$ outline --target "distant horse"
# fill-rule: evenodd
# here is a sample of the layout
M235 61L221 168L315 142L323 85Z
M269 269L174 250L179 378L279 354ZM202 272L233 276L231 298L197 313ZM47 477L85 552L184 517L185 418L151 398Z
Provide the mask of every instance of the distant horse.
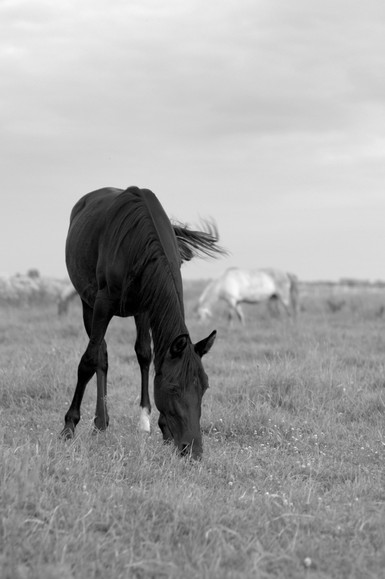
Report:
M46 305L57 300L62 291L66 282L60 279L43 276L41 276L37 270L32 269L26 274L20 274L12 275L0 274L0 302L16 305L24 305L38 303Z
M216 228L208 225L208 231L193 231L182 225L172 225L156 196L150 190L130 187L126 190L106 188L89 193L81 198L72 210L66 245L66 263L70 278L81 299L84 325L89 337L89 343L79 363L77 384L72 402L66 415L61 437L72 438L80 417L80 408L86 385L96 371L97 381L97 399L94 423L96 430L105 430L109 422L106 399L108 359L105 333L113 316L134 316L137 332L135 348L141 374L141 429L149 433L151 408L148 390L149 368L152 357L151 336L153 341L155 373L154 384L154 399L160 414L158 423L165 441L174 441L181 454L190 454L194 459L202 455L202 439L200 427L201 405L203 395L208 386L208 379L200 360L213 346L217 331L193 345L185 322L182 280L180 270L181 263L201 253L212 256L226 252L217 245L218 238Z
M67 284L61 292L58 299L58 315L60 316L68 312L69 303L75 299L78 295L78 293L74 287L70 284Z
M229 308L229 320L231 320L234 311L243 325L245 321L243 312L239 304L244 303L254 304L269 300L282 303L287 313L295 316L297 312L298 294L297 276L270 268L254 270L248 270L237 268L228 268L220 277L209 284L200 296L197 309L199 318L203 320L212 316L212 309L219 300L223 300Z

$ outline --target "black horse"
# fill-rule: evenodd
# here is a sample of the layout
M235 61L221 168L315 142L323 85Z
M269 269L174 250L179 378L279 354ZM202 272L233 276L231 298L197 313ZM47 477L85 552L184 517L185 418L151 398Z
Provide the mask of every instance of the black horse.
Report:
M182 280L180 272L181 263L201 253L212 256L226 252L217 245L218 238L216 228L208 225L208 231L193 231L182 225L173 225L156 197L150 190L131 187L125 190L105 188L89 193L81 198L72 210L66 245L66 262L70 278L82 301L84 326L89 337L89 343L79 363L77 384L71 405L65 416L65 426L60 436L71 438L80 419L80 407L86 386L96 371L97 379L97 398L94 424L97 430L106 430L109 421L106 402L108 360L105 333L113 316L134 316L137 332L135 349L141 373L141 429L149 431L151 406L148 392L149 368L152 356L151 337L153 342L155 374L154 383L154 399L160 414L158 423L165 440L174 442L181 453L198 459L202 453L202 440L200 428L201 404L203 395L208 386L208 379L201 362L201 357L211 349L216 336L216 330L197 344L192 343L185 323Z

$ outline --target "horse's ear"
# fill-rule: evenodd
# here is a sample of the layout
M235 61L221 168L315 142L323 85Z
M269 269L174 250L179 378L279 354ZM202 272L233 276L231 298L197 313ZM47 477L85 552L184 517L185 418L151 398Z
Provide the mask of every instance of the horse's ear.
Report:
M188 343L189 338L188 334L181 334L174 339L170 347L170 354L172 358L180 357L182 353L186 347Z
M208 337L198 342L194 345L195 352L201 357L209 352L215 340L217 333L215 329Z

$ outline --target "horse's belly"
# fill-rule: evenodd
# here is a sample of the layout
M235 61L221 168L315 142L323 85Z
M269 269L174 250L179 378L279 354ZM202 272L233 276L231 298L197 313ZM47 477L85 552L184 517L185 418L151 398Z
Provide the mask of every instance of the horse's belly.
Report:
M241 301L248 301L253 302L262 301L270 298L274 293L274 291L270 289L266 288L254 288L248 292L244 292L241 297Z

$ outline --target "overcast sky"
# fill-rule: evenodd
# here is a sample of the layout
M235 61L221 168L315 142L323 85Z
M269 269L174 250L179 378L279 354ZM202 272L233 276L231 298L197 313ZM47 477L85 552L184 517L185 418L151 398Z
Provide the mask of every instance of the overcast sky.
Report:
M170 216L197 226L201 217L215 218L223 244L232 252L228 258L215 261L199 260L182 266L185 278L212 278L232 264L247 268L274 266L293 272L305 280L351 277L385 280L385 0L100 0L0 0L0 126L1 151L0 272L15 273L37 267L43 275L65 276L64 245L71 208L81 195L104 186L126 187L135 185L153 190Z

